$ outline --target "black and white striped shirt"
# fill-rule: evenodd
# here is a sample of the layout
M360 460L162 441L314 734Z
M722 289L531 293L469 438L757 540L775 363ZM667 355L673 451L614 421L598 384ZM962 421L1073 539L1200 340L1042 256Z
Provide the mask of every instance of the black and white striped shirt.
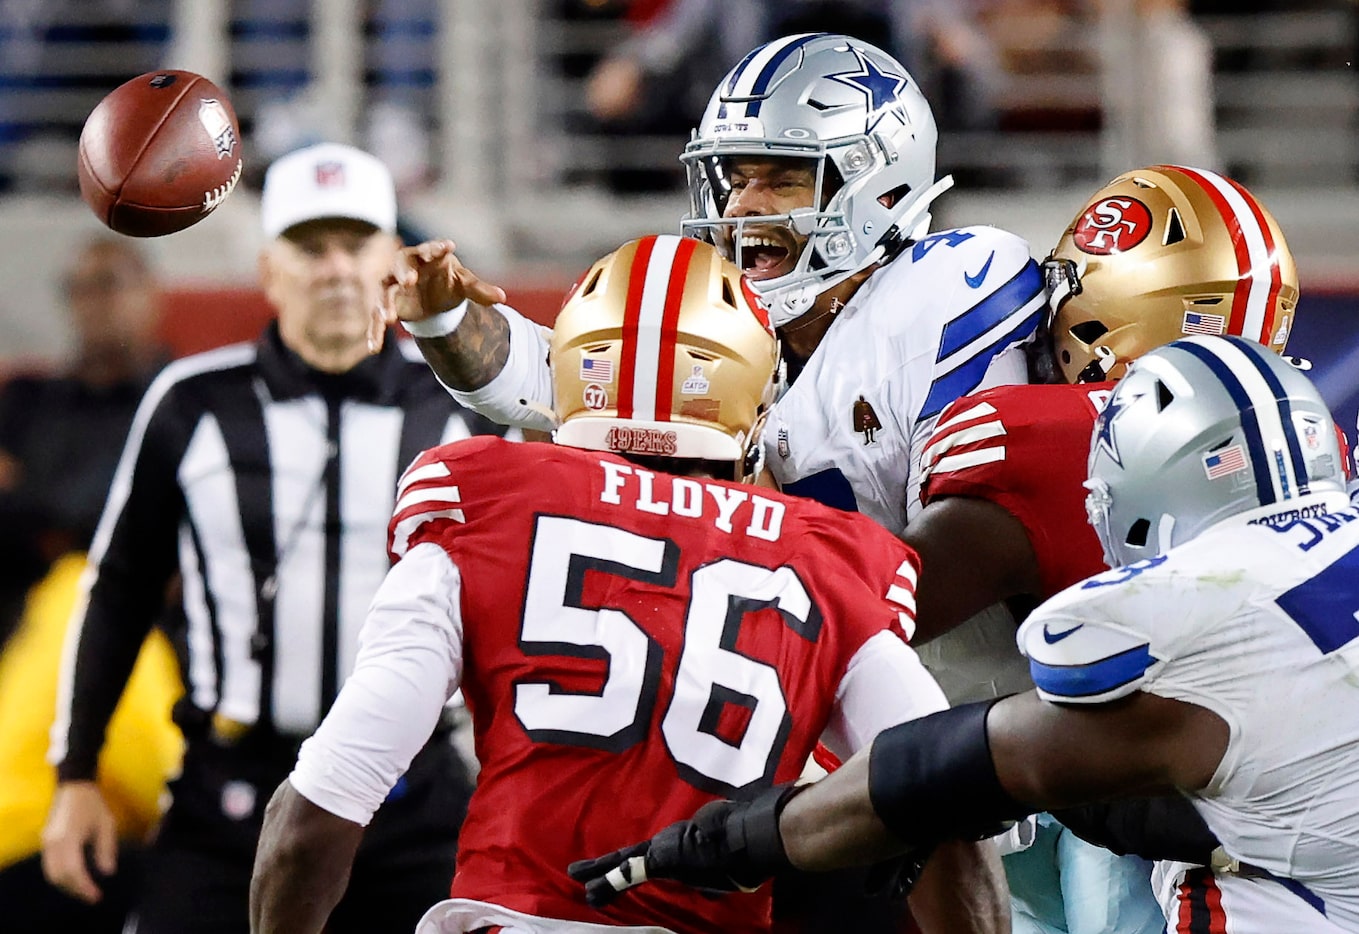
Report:
M353 663L359 629L371 598L389 567L384 543L398 476L422 449L472 435L506 430L458 406L433 378L415 351L394 341L345 375L314 371L283 345L275 325L257 343L223 348L172 363L150 387L138 410L90 552L86 604L73 621L63 662L51 755L62 781L93 778L104 732L145 637L162 609L168 582L180 571L187 640L186 687L191 708L299 738L313 732Z

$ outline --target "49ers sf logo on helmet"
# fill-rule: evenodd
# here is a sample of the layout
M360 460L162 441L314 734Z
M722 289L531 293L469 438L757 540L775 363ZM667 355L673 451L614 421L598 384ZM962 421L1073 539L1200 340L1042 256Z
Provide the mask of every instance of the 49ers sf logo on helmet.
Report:
M1089 206L1076 224L1072 234L1075 245L1083 252L1098 255L1126 252L1141 243L1151 231L1152 221L1150 212L1144 204L1136 199L1121 196L1105 198Z

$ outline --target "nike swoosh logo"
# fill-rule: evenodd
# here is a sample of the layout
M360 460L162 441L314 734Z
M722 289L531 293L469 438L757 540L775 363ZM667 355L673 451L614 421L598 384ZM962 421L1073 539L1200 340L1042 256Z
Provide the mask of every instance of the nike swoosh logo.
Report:
M977 289L982 285L994 257L996 251L992 251L980 271L974 275L970 275L965 272L964 277L968 286L973 289Z
M1046 643L1050 644L1054 644L1063 640L1082 628L1084 624L1078 624L1068 629L1054 633L1049 630L1047 624L1044 624L1042 632L1043 637Z

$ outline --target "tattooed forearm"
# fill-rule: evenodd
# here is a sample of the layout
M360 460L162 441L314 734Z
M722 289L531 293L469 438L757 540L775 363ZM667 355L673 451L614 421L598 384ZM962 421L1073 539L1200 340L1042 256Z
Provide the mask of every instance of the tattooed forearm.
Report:
M500 374L508 360L510 336L508 322L498 311L470 302L467 313L452 334L436 338L418 338L416 342L428 364L445 385L457 391L474 391L484 387Z

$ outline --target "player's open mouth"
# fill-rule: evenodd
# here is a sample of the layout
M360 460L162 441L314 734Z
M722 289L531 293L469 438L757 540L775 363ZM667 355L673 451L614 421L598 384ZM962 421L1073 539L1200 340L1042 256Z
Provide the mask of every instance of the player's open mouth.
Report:
M786 244L778 238L765 234L748 233L742 235L740 256L743 271L753 280L761 280L778 277L791 271L793 255Z

